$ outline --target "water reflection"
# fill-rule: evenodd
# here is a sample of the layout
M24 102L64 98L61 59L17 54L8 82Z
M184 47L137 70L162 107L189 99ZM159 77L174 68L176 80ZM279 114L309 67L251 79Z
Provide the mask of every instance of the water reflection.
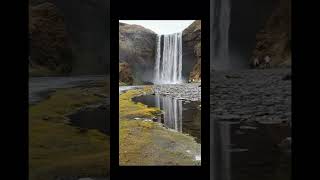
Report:
M252 127L246 126L238 122L213 122L211 125L211 165L211 180L257 180L255 179L263 180L287 180L291 179L291 154L285 152L279 148L278 144L285 138L291 135L289 127L288 126L280 125L266 125L256 124Z
M162 117L157 117L157 121L162 123L167 127L171 129L173 129L177 131L182 132L182 101L180 100L169 97L161 97L161 96L157 94L155 97L156 107L157 107L163 110L163 112L164 112Z
M70 121L70 125L78 127L84 131L88 129L96 129L105 134L110 135L110 116L107 116L110 114L110 110L109 106L98 106L100 107L85 109L80 111L73 114L69 115Z
M161 116L157 117L154 121L162 123L165 126L176 131L185 133L190 135L194 137L198 143L201 143L201 111L200 106L201 102L189 102L167 96L162 96L157 94L155 95L149 95L132 98L134 102L140 102L147 105L152 107L156 107L160 108L163 112Z

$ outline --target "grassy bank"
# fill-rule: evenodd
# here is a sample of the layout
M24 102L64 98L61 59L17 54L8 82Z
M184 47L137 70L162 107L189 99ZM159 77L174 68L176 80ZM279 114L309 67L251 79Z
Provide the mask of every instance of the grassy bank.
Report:
M105 101L105 99L96 94L108 94L107 84L102 83L93 87L82 87L58 90L47 99L35 105L29 107L29 179L33 180L42 179L50 180L60 176L90 176L94 177L105 176L109 173L109 137L96 130L90 130L86 132L82 132L78 128L68 125L68 120L67 115L75 111L80 107Z
M130 90L120 95L119 103L120 107L120 148L119 146L120 154L120 165L196 165L200 162L194 162L194 155L200 152L200 145L195 142L194 138L187 135L164 128L161 124L150 121L146 121L145 119L151 119L160 113L160 109L147 106L141 103L134 103L131 98L153 92L150 86L147 86L143 89ZM141 120L133 119L135 118L140 118Z

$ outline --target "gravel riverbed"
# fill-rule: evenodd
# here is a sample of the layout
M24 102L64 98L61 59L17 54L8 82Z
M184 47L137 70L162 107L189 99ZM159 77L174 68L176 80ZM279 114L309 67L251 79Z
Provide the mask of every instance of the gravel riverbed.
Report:
M176 84L160 85L156 85L153 87L155 94L161 94L159 95L169 96L173 98L184 100L193 101L201 101L201 83L188 83L184 84Z
M247 121L255 121L261 123L270 123L291 122L291 80L286 78L291 74L290 69L270 69L268 70L246 70L230 72L214 72L211 76L210 96L211 106L210 110L212 115L215 120Z

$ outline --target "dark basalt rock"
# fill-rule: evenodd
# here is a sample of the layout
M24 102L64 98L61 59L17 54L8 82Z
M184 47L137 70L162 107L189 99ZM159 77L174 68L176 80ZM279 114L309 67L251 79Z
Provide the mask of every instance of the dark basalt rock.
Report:
M30 50L29 65L31 69L46 69L53 72L60 73L67 73L71 71L72 55L72 51L71 47L70 40L67 35L64 18L62 13L55 5L51 3L45 2L46 3L41 3L34 6L29 6L29 28Z
M55 74L60 73L72 72L74 74L105 74L109 71L108 66L110 61L109 59L110 27L109 0L31 0L29 3L29 23L30 49L31 55L29 64L31 69L39 68L42 72L44 68L55 72Z
M183 38L182 36L183 43L182 41L183 47L183 75L189 79L190 80L197 81L201 80L201 22L200 20L196 20L189 26L183 31Z
M260 62L263 62L263 59L267 55L271 57L271 67L291 67L291 0L279 0L276 5L270 16L262 29L257 33L256 38L256 46L253 52L253 57L250 61L251 64L256 56L260 59Z

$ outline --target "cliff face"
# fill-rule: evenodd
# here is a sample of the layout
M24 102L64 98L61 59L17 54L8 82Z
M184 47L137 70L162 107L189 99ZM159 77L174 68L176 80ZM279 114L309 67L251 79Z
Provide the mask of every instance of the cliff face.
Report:
M251 61L251 63L256 56L262 61L265 56L268 55L271 57L271 67L276 67L291 66L291 45L290 47L291 41L291 0L279 0L278 4L267 21L263 29L257 34L256 39L256 46L253 52L253 56Z
M110 27L110 1L108 0L52 0L62 12L64 16L66 24L66 28L71 40L72 44L73 56L74 54L73 68L72 72L75 74L106 74L109 70L108 66L109 64L109 49L110 33L109 35Z
M119 63L127 63L129 67L133 73L133 77L137 83L142 82L151 82L152 80L153 70L155 58L156 40L157 35L152 31L141 26L137 25L132 25L121 23L119 25Z
M67 73L71 71L72 56L72 52L69 39L68 40L67 36L64 19L61 13L54 4L45 2L47 3L41 3L37 5L29 7L29 32L30 50L29 65L30 75L45 75Z
M119 26L119 69L120 67L119 76L121 77L120 81L127 84L132 84L131 81L135 84L140 83L145 83L152 82L152 78L153 76L155 59L156 43L157 35L152 31L141 26L137 25L131 25L120 23ZM183 63L182 66L183 76L187 80L195 81L196 82L201 80L201 21L198 20L193 22L190 26L185 29L182 34ZM133 77L128 77L131 75Z
M195 81L200 81L201 79L201 22L200 20L196 20L189 26L183 31L183 71L184 77L188 77L188 80Z
M62 73L70 72L74 74L105 74L109 72L109 60L110 22L110 7L109 0L70 0L66 1L62 0L31 0L29 3L29 13L30 24L29 22L30 50L31 53L30 62L31 75L35 69L39 69L47 71L59 71L54 69L52 64L56 64L67 63L67 67L63 66ZM51 75L46 72L42 72L38 75ZM42 66L39 68L38 64Z
M131 85L133 84L133 77L131 69L128 63L124 62L125 63L119 63L119 82L120 84Z

